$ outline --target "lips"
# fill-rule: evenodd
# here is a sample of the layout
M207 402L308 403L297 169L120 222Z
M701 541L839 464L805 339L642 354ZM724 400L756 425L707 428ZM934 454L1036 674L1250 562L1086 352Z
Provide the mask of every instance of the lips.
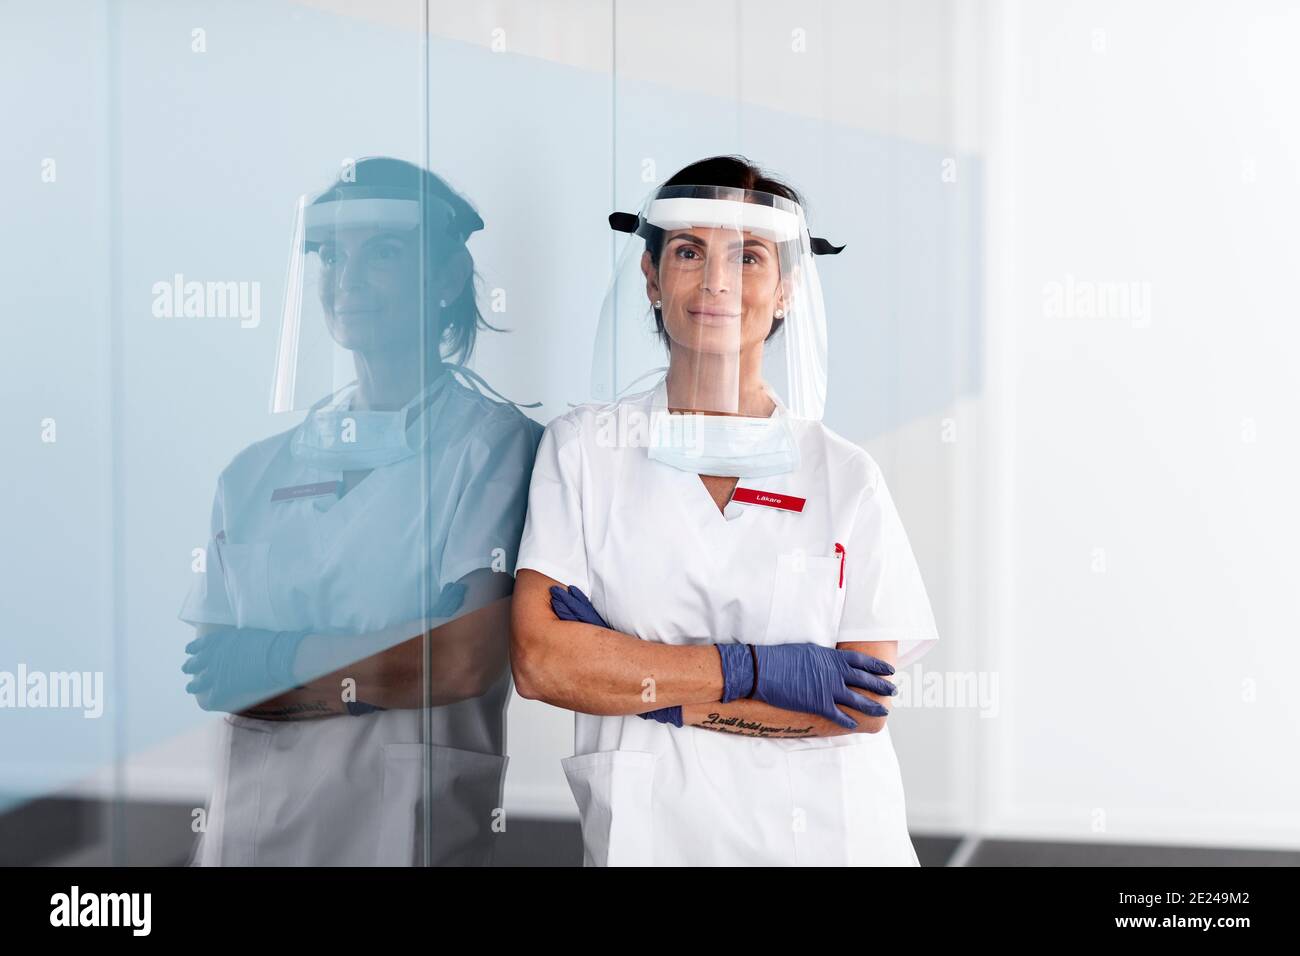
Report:
M723 325L731 323L739 319L740 313L707 309L699 310L687 309L688 314L696 322L706 325Z

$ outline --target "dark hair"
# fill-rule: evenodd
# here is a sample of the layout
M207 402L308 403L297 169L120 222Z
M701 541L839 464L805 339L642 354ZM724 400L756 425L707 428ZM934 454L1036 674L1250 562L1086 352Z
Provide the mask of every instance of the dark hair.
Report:
M471 357L479 329L499 331L482 317L477 305L476 284L479 278L470 255L470 278L459 295L444 308L436 309L430 280L433 269L464 248L470 234L483 228L484 223L472 205L432 171L406 161L383 156L363 158L350 167L328 190L315 199L315 203L347 199L361 195L417 195L422 203L421 225L428 268L421 275L425 285L426 315L440 314L441 324L430 339L437 343L437 354L424 356L435 364L446 358L463 365ZM428 196L446 203L454 213L449 226L441 216L431 215L433 204L422 205Z
M681 169L666 180L660 188L675 186L707 186L728 187L770 193L792 201L802 207L805 203L797 190L741 155L720 155L700 160ZM663 244L663 233L656 232L646 238L646 248L657 271ZM666 347L670 348L670 341L664 325L661 308L654 311L657 332ZM785 321L775 318L765 341L777 333Z

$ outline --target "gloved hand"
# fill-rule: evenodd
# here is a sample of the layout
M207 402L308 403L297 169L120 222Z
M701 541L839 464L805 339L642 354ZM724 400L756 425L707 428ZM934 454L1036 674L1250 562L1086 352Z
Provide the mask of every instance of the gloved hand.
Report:
M562 587L557 585L549 587L553 611L561 620L585 623L605 628L611 627L596 610L584 593L577 586Z
M805 643L769 645L716 644L722 660L724 687L722 703L749 696L779 708L819 715L850 729L857 727L857 722L840 710L835 704L842 704L870 716L886 717L889 712L884 706L852 691L850 687L859 687L890 697L898 691L892 683L876 675L894 674L894 668L886 662L860 652Z
M569 586L567 590L559 586L551 586L552 609L561 620L581 622L601 627L609 628L608 624L596 610L584 593L575 586ZM682 727L682 709L680 705L665 708L661 708L637 715L644 719L650 719Z
M433 618L451 618L462 606L466 593L466 586L458 581L450 583L443 588L430 611L429 616Z
M194 639L184 649L189 655L181 670L194 677L186 687L187 692L195 696L200 707L210 711L236 712L297 686L292 669L298 646L306 635L298 632L282 632L245 628L225 628Z

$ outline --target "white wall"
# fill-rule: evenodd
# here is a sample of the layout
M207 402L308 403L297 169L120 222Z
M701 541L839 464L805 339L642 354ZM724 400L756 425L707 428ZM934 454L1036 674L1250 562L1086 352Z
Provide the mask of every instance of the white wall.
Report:
M1299 332L1293 280L1300 242L1295 224L1300 202L1300 119L1294 110L1300 11L1284 3L1211 4L1004 3L991 12L997 42L991 58L987 422L989 583L994 596L988 661L1002 673L1003 715L988 732L987 823L992 831L1079 838L1300 846L1300 702L1289 681L1300 662L1297 578L1294 415ZM1050 293L1069 278L1083 291L1092 283L1135 283L1150 293L1149 311L1088 317L1084 298L1062 316Z

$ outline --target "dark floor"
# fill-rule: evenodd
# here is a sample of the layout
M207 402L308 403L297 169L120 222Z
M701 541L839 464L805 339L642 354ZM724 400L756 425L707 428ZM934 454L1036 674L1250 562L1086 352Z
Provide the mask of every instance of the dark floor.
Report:
M191 807L171 804L135 804L113 807L87 800L48 798L27 803L0 815L0 866L51 865L185 865L192 845L174 835L190 833ZM922 866L947 866L956 854L968 866L1300 866L1300 852L1087 843L1081 844L988 839L964 848L960 836L913 834L913 842ZM507 831L497 837L497 866L579 866L583 858L577 823L512 817ZM122 859L111 860L104 834L115 826L126 834Z

